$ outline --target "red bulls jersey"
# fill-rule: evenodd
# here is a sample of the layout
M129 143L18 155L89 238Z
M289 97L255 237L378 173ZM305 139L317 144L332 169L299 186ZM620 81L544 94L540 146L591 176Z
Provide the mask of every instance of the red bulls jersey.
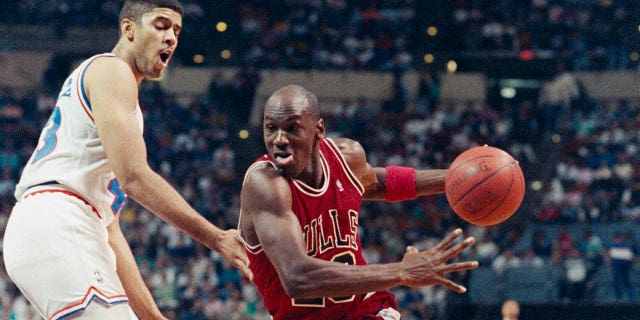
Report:
M302 227L308 255L320 259L342 263L361 265L367 264L362 255L361 245L357 230L359 210L364 190L362 185L350 170L333 140L325 139L319 142L324 178L324 182L320 189L313 188L295 179L288 180L292 195L292 208ZM395 306L393 294L382 292L343 297L329 297L313 299L293 299L287 296L281 284L276 271L260 245L252 247L245 243L250 261L250 267L254 275L254 281L264 299L265 306L275 319L362 319L364 314L375 314L380 310L390 306ZM268 162L275 166L270 155L262 155L247 171L246 175L251 174L252 169L259 163Z

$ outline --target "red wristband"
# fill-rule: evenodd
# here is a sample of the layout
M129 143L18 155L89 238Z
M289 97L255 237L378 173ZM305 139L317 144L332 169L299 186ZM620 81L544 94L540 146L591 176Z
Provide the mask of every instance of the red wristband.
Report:
M417 194L416 193L416 169L411 167L387 166L386 169L386 200L392 202L416 199Z

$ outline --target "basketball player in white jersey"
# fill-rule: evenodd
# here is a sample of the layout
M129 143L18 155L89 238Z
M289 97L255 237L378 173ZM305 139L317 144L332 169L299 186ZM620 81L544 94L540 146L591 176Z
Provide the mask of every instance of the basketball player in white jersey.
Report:
M246 254L235 229L221 230L202 217L160 176L147 164L141 111L138 105L138 87L144 78L158 78L167 65L176 47L182 23L182 8L176 0L126 0L120 14L120 38L111 53L99 54L84 61L65 81L52 114L41 134L37 148L25 167L15 193L17 202L11 214L4 237L4 261L9 275L21 291L45 319L136 319L166 319L159 310L141 276L127 242L119 226L119 213L127 195L161 218L223 256L251 279Z

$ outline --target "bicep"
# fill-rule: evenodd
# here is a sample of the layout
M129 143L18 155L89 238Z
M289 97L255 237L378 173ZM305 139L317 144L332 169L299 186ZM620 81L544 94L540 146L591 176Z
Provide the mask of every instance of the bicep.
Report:
M292 272L293 263L306 259L306 247L300 223L291 208L291 196L288 184L282 179L261 180L259 176L246 180L242 193L242 200L243 214L250 215L255 233L263 249L278 272L282 277Z
M85 75L85 83L94 117L100 141L104 148L113 170L119 178L131 168L142 162L146 163L146 149L136 115L137 95L137 83L127 66L123 66L120 61L105 58L94 61Z

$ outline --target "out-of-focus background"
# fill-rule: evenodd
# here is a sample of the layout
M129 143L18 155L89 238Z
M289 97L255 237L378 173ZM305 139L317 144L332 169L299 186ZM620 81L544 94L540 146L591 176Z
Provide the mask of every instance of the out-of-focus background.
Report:
M637 319L640 306L640 136L640 2L633 0L383 0L371 1L314 0L224 1L182 1L186 11L179 48L162 80L145 82L140 91L140 103L145 113L145 133L151 165L170 181L203 216L221 227L236 227L240 185L245 168L264 151L260 123L263 103L274 90L290 82L304 86L317 93L330 136L355 138L363 144L372 165L404 165L425 168L446 168L456 155L473 146L487 144L507 150L520 161L528 185L522 208L510 219L496 227L475 227L455 217L442 194L400 204L365 203L360 213L360 234L368 263L398 261L407 244L427 248L456 225L479 240L462 258L480 260L480 269L451 276L469 287L469 293L460 296L440 287L393 289L404 319L499 319L500 303L509 298L521 303L521 319ZM53 107L62 81L79 62L93 54L110 51L117 40L117 17L122 1L18 0L2 2L0 17L0 232L15 201L12 194L22 168L34 148L40 131ZM218 257L129 200L122 214L122 225L146 282L160 306L171 319L268 319L259 295L252 284ZM0 267L0 319L39 319L5 273ZM636 254L631 261L612 258L608 253L613 244Z

